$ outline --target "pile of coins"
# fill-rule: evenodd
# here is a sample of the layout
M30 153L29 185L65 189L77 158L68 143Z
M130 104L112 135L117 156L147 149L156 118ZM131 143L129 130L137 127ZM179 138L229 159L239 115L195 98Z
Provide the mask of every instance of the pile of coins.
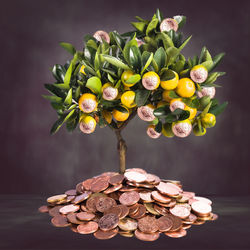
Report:
M212 213L211 200L203 197L196 196L194 192L183 191L181 183L178 181L161 179L156 175L148 173L144 170L139 168L126 169L125 175L113 172L107 172L84 181L76 185L75 189L69 190L62 194L49 197L47 200L48 205L40 206L39 211L43 213L47 212L52 216L51 223L57 227L70 227L72 231L82 234L92 234L98 239L109 239L119 234L125 237L134 237L144 241L153 241L158 239L161 234L175 238L184 237L187 233L187 229L194 225L199 225L203 224L207 221L212 221L218 218L217 214Z

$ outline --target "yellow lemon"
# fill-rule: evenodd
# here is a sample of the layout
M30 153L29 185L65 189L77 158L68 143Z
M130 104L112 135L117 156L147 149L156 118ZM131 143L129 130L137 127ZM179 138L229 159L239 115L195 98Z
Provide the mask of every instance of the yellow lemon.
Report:
M206 134L206 128L202 127L202 131L200 131L198 125L195 125L193 129L193 132L195 136L202 136Z
M135 107L136 105L135 101L134 103L135 99L135 92L133 91L127 91L123 93L121 97L121 100L122 104L129 108Z
M149 90L153 90L158 88L160 84L160 78L158 74L152 71L145 73L142 78L142 84L145 88Z
M170 91L171 90L164 90L162 94L162 99L167 102L169 102L173 99L169 96Z
M127 70L123 72L121 76L121 80L124 86L129 87L131 87L135 85L135 83L126 83L126 82L130 77L134 75L133 71L129 70Z
M82 132L88 134L89 134L95 131L96 125L96 120L92 117L88 115L83 115L82 117L81 115L79 127Z
M96 96L94 94L88 93L83 94L79 99L79 102L78 102L80 110L81 110L86 113L90 113L97 109L97 105L98 105Z
M191 79L187 78L183 78L179 80L176 90L176 92L179 96L183 97L188 98L193 96L195 92L195 85L193 81Z
M190 113L190 115L188 119L192 119L196 116L197 112L197 109L196 108L192 108L186 105L184 109L185 110L189 111Z
M182 98L175 98L174 100L173 98L170 102L170 107L169 107L172 112L177 109L180 108L178 109L183 109L184 111L185 105L184 101L183 103L181 99Z
M103 110L102 113L103 116L106 121L110 124L112 121L112 115L109 111L105 110Z
M178 74L174 71L171 72L173 72L175 76L174 78L169 80L163 81L160 82L162 88L166 90L172 90L176 88L178 84L179 78Z
M202 116L201 123L202 121L202 126L205 128L210 128L215 126L216 122L216 118L214 114L208 113L203 117Z
M83 64L80 69L80 72L84 74L85 76L86 74L84 70L86 68Z
M197 65L193 67L190 72L190 76L193 81L197 83L202 83L206 81L204 80L206 80L208 76L208 72L206 68L202 65Z
M124 121L128 119L129 115L129 111L127 107L123 106L127 111L128 112L122 112L115 109L114 109L112 113L113 113L113 117L118 121Z

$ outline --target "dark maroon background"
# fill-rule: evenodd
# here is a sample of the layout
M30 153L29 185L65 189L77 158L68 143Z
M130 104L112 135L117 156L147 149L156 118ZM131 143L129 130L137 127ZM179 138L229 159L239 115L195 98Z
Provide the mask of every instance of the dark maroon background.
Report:
M112 171L118 169L118 159L116 149L116 138L108 128L99 129L92 135L84 135L77 131L69 135L64 128L52 138L49 134L50 127L56 119L56 114L41 96L46 93L43 83L54 82L49 69L56 63L63 63L71 57L58 45L59 41L71 42L79 49L81 49L84 34L92 34L99 29L123 32L131 29L129 22L137 15L150 19L158 6L167 18L181 13L187 16L187 24L183 31L186 36L193 34L193 38L185 51L186 56L199 54L203 45L207 46L213 55L225 51L227 55L218 70L228 74L217 81L224 86L216 92L221 101L229 100L230 104L224 113L218 118L216 127L208 130L207 135L203 137L191 136L185 139L168 139L162 136L159 140L152 140L145 135L146 124L137 118L132 121L124 133L128 146L128 156L127 167L142 167L165 178L182 180L186 190L193 190L200 194L231 195L241 195L250 194L249 169L249 126L250 122L249 107L249 94L250 90L249 75L249 25L250 1L186 1L182 0L174 1L94 1L54 1L30 1L1 1L0 15L1 81L1 124L0 128L1 148L0 152L1 170L0 193L28 193L48 195L61 192L72 187L81 180L105 171Z

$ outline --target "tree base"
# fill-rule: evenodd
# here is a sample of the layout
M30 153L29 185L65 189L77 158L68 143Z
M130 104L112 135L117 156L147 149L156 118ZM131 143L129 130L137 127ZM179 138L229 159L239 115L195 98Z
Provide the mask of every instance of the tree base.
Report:
M64 227L69 226L73 232L84 234L89 234L93 233L97 239L109 239L119 234L125 237L135 237L144 241L153 241L158 239L161 233L167 236L175 238L184 237L187 233L187 229L194 225L200 225L208 221L216 220L219 217L211 211L211 206L212 202L207 198L195 196L195 193L191 192L183 191L181 183L178 181L161 179L154 175L146 173L143 169L134 168L136 169L127 169L124 175L113 172L107 172L77 184L76 188L65 192L65 194L54 196L47 199L48 204L39 208L39 212L47 212L52 216L51 223L57 227Z

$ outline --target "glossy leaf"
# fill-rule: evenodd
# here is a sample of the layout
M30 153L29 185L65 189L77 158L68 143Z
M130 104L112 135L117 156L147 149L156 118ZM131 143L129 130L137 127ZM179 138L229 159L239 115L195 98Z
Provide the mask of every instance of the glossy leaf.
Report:
M166 49L166 51L168 58L168 65L173 63L176 59L176 58L179 54L180 53L178 49L174 47L168 47L170 48Z
M114 109L119 111L120 112L124 113L128 113L128 110L122 106L120 105L117 106L116 105Z
M150 90L143 89L139 89L135 91L135 103L136 103L138 107L145 105L145 104L147 101L151 92Z
M154 15L151 21L148 25L146 31L146 35L149 35L153 30L154 32L155 27L156 28L159 21L156 17L155 15Z
M167 56L165 51L163 47L161 47L158 49L157 50L154 55L154 59L157 64L159 69L164 68L166 64Z
M157 7L156 13L156 15L155 13L157 20L158 18L159 23L161 23L163 19L163 15L159 9Z
M146 27L146 24L143 22L131 22L132 26L134 27L141 32L145 32L144 31Z
M62 100L62 98L57 96L54 96L42 95L42 97L52 102L60 103Z
M64 82L64 76L66 72L65 68L61 65L58 64L54 65L54 66L52 70L52 73L55 78L58 82Z
M59 97L65 98L63 97L65 97L65 92L61 90L54 86L54 84L44 84L44 86L50 93Z
M61 47L62 47L66 50L71 54L74 55L76 52L76 50L72 44L64 42L61 42L59 43Z
M173 99L178 98L180 98L180 96L176 94L177 93L173 90L170 90L169 95L169 97Z
M101 92L102 85L101 80L97 77L93 77L89 78L86 84L86 87L90 89L93 93L98 94L102 93Z
M130 64L136 72L139 71L140 71L141 67L142 60L141 57L141 53L138 47L136 46L131 46L130 50L129 51L129 60Z
M186 39L185 39L179 48L178 48L180 52L181 52L181 51L188 43L192 37L192 35L190 36Z
M168 105L163 105L165 106L162 106L158 108L155 109L154 112L153 112L156 117L160 118L164 118L171 112Z
M101 56L105 59L104 60L117 67L120 68L127 70L131 69L130 68L129 66L124 63L120 60L115 57L108 55L103 55Z
M137 46L138 48L138 44L136 40L135 39L136 36L134 36L129 42L128 41L124 47L123 52L123 54L125 59L128 64L130 62L129 58L130 60L130 48L133 46Z
M64 79L64 83L65 85L69 85L70 82L73 69L73 63L72 61L69 67L66 72Z
M151 63L153 59L153 55L154 57L153 53L150 53L146 51L144 51L142 55L142 62L144 66L141 72L142 75L147 68L148 68Z
M223 112L224 111L228 104L228 102L224 102L223 104L214 106L215 107L211 107L211 110L210 108L209 113L211 113L215 115L216 116L217 116Z
M162 41L164 45L165 50L170 47L174 47L174 44L172 40L169 36L169 35L163 32L162 32L157 36L157 40L162 40Z
M217 68L217 66L221 61L225 55L225 53L221 53L217 55L213 58L213 65L210 70L211 72L216 66Z
M112 31L114 32L110 32L110 37L112 41L113 38L115 42L120 49L122 51L125 45L125 41L117 31Z
M161 133L162 129L162 123L160 120L156 125L155 127L155 131L159 133Z
M141 80L141 76L139 74L135 74L131 76L130 76L128 80L126 80L126 83L130 84L134 84L140 81Z
M213 61L206 61L201 64L202 65L209 71L207 72L211 71L211 70L213 66Z
M161 81L165 81L170 80L175 78L175 75L173 71L169 69L165 68L166 69L163 69L160 77Z
M64 101L64 104L69 105L72 103L72 87L68 92L68 93Z
M173 18L177 21L178 25L178 29L182 28L185 24L186 22L186 16L178 15L174 16Z

